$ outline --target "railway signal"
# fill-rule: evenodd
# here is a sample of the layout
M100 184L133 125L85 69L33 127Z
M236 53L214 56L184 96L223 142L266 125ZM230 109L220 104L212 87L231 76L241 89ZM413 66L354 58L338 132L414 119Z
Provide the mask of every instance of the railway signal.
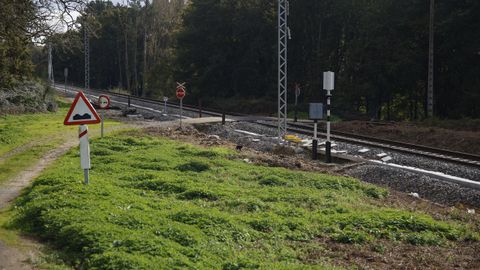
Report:
M84 176L85 184L89 184L89 171L91 167L90 158L90 151L88 137L88 126L85 124L96 124L100 123L100 118L97 113L84 94L80 91L76 96L66 116L64 121L64 125L79 125L80 154L81 167L84 171Z
M331 114L330 110L331 104L331 93L334 89L334 72L328 71L323 73L323 87L327 92L326 98L327 100L327 138L325 150L326 158L326 163L332 163L331 152L330 128L330 118Z

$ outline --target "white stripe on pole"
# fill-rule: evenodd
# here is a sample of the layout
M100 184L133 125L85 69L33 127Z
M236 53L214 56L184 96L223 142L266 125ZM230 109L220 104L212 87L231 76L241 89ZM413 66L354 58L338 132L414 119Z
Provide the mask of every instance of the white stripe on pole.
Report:
M84 125L80 125L79 128L80 151L80 154L81 166L84 171L84 182L86 185L89 184L89 169L91 168L90 157L90 151L88 137L88 126Z
M88 137L88 127L85 125L80 125L79 128L79 133L80 135L84 134L83 136L79 137L80 143L80 150L81 168L84 169L89 169L91 168L90 157L90 151Z
M330 141L330 112L331 114L330 109L331 102L330 97L330 90L327 90L327 141Z

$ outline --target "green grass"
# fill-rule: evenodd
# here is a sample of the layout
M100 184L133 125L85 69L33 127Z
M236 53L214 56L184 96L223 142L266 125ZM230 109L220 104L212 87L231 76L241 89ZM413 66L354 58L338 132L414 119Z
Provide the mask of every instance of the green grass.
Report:
M39 247L31 247L29 243L25 244L23 239L21 239L19 230L12 230L8 225L11 221L13 213L14 212L8 209L0 210L0 241L5 245L10 247L14 247L22 252L27 253L37 254L33 260L28 261L35 269L58 270L64 270L73 269L69 266L64 264L62 260L57 251L52 250L48 249L37 250Z
M6 115L0 116L0 185L10 179L36 162L49 151L57 147L68 139L76 139L77 132L78 127L64 126L63 121L70 104L62 100L58 100L59 110L54 113L45 113L14 115ZM0 211L0 241L6 245L15 247L22 250L27 247L24 247L18 231L7 228L6 224L10 222L13 212L7 209ZM70 269L58 261L56 252L47 251L42 253L42 256L36 262L31 262L36 268L43 269ZM90 125L91 135L98 136L99 132L99 125ZM119 125L119 123L107 120L106 127Z
M60 110L55 113L44 113L0 116L0 184L17 174L35 162L49 150L59 145L64 142L67 135L75 136L73 128L63 126L63 118L67 111L68 104L59 100Z
M49 141L39 145L35 145L26 149L10 157L0 161L0 184L10 179L37 161L48 151L60 144L63 141L59 138L54 138Z
M13 213L10 211L3 209L5 210L0 210L0 239L5 245L12 246L18 246L19 241L19 237L17 232L13 230L6 229L7 225L10 221L12 218Z
M63 125L63 120L68 110L69 105L59 100L59 110L54 113L43 113L15 115L8 115L0 116L0 156L15 148L30 142L49 138L53 134L57 134L65 131L66 130L73 130L72 126L67 128Z
M0 116L0 184L9 179L31 165L39 159L47 152L63 143L68 139L75 138L78 127L74 126L64 126L63 121L70 105L62 100L58 100L59 106L59 110L54 113L44 113ZM91 134L96 135L99 133L99 125L90 125ZM117 125L119 123L107 120L106 124L108 127Z
M16 202L15 219L10 225L49 241L63 251L65 260L72 266L87 269L331 269L329 259L302 260L311 249L327 249L318 238L355 245L374 244L378 241L394 241L415 245L447 245L455 241L478 241L478 235L466 225L439 221L425 214L380 207L378 202L388 194L385 190L349 178L252 165L236 159L234 152L220 148L204 149L166 139L146 137L135 132L94 140L92 146L91 185L82 185L83 175L78 166L78 149L73 150L40 176L34 183Z

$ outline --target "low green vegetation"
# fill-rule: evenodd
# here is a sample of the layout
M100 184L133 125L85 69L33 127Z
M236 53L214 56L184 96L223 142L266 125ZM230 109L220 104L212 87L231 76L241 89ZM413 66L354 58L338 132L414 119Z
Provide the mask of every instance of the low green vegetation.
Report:
M43 139L49 139L51 135L63 133L67 128L70 132L73 128L63 126L63 120L70 106L71 105L63 101L59 100L59 110L54 113L36 113L17 115L4 115L0 116L0 156L17 147L33 141L39 141Z
M64 126L63 121L71 103L58 99L59 109L57 112L14 115L6 115L0 116L0 184L23 170L43 156L47 152L63 143L68 139L74 139L78 128L75 126ZM99 125L90 125L91 134L95 135L99 133ZM107 120L108 127L117 125L119 123Z
M16 202L14 221L9 225L51 242L63 252L66 261L72 266L84 269L323 269L331 269L332 262L322 257L305 259L312 250L323 250L327 248L321 240L358 245L395 241L402 244L423 245L448 245L457 241L478 241L478 235L466 225L436 220L429 215L401 210L379 207L387 192L380 188L349 178L252 165L236 159L236 153L222 148L205 149L166 139L142 136L140 132L131 132L94 140L91 147L92 155L91 185L82 185L83 175L78 166L78 149L73 150L44 172Z
M67 135L75 136L73 128L63 126L63 118L67 111L69 105L63 101L59 99L59 110L54 113L44 113L13 115L6 115L0 116L0 184L23 170L36 161L48 151L64 142Z

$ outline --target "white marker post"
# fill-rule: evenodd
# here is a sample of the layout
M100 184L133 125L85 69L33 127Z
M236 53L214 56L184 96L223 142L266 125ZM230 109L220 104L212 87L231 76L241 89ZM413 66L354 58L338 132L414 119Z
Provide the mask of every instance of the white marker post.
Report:
M163 97L164 105L164 113L167 114L167 105L168 97Z
M101 112L101 138L105 137L104 136L104 126L105 112L103 109Z
M326 98L327 100L327 138L325 151L326 155L326 163L330 163L332 162L331 151L330 128L331 106L331 91L334 90L334 72L328 71L329 72L324 72L324 88L327 92Z
M80 151L81 168L84 170L84 182L86 185L89 184L89 171L91 167L90 156L90 152L88 136L88 126L86 125L80 125L79 128Z
M318 157L318 143L317 130L318 120L321 120L323 117L323 104L321 103L310 103L309 106L309 118L314 121L314 136L312 142L312 159L317 161Z

